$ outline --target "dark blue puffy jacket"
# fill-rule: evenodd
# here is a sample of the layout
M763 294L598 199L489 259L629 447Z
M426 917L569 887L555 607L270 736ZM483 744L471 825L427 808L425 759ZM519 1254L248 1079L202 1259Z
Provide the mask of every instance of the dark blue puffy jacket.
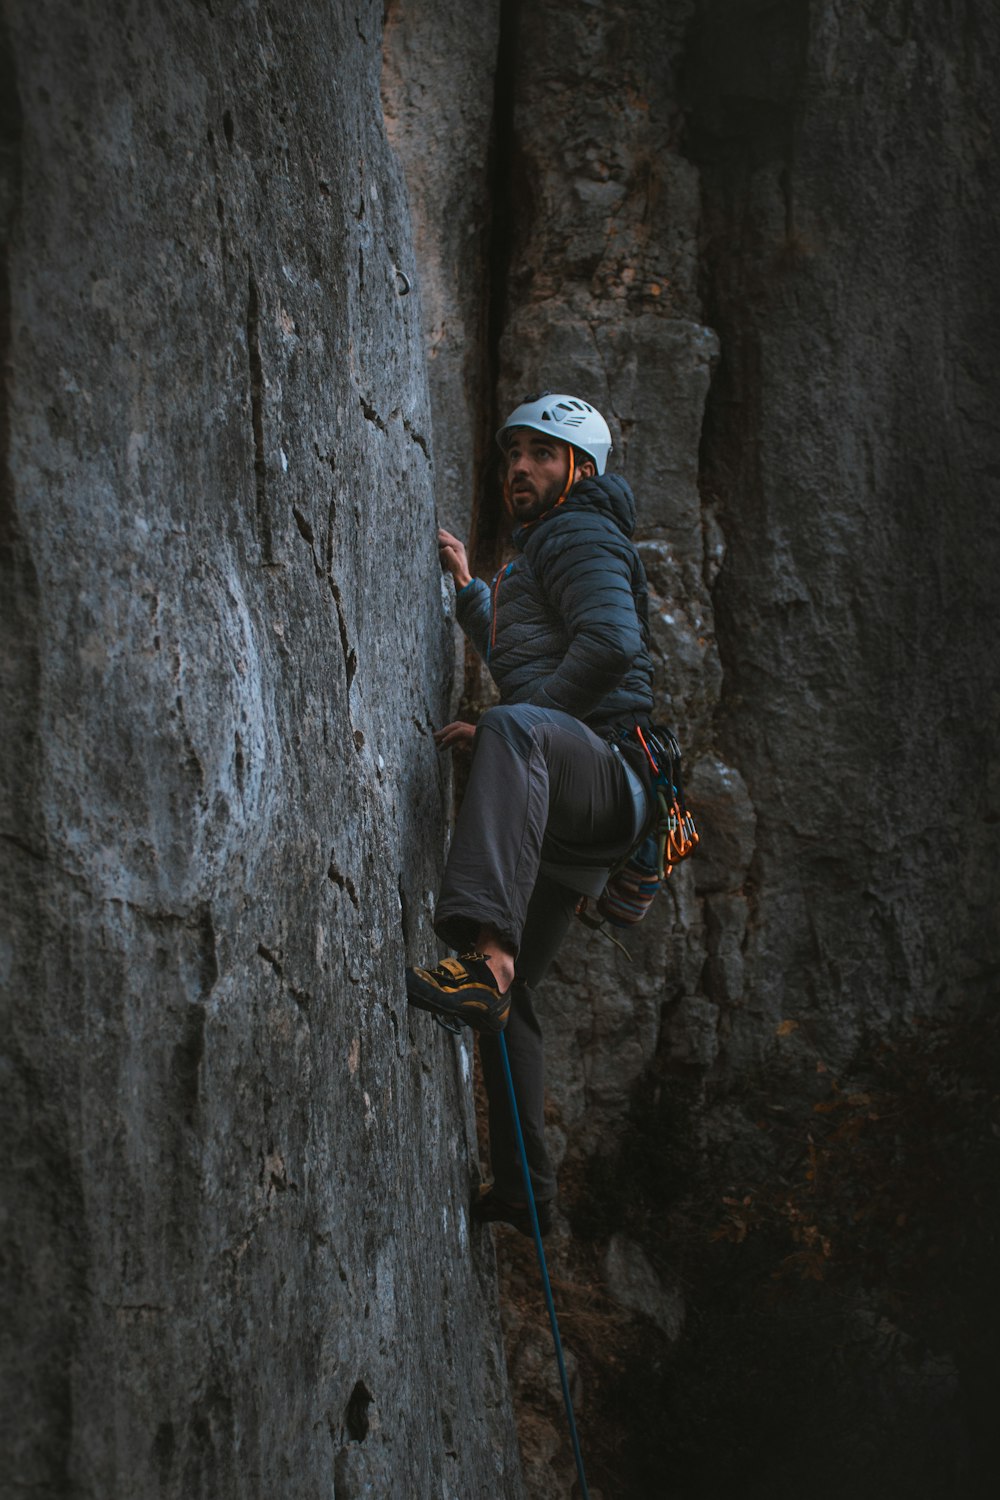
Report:
M617 474L579 480L565 502L512 534L517 556L498 573L490 586L476 578L457 595L458 622L487 662L504 703L530 703L567 712L602 733L618 724L645 723L652 708L652 668L648 647L647 586L644 569L631 540L635 527L636 505L628 483Z

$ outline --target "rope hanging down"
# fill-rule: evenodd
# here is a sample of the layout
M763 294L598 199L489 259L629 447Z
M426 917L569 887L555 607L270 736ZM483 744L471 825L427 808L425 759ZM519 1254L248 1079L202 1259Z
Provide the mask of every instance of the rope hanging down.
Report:
M562 1391L580 1486L581 1500L590 1500L570 1393L565 1361L541 1237L536 1207L516 1100L505 1036L501 1032L499 1036L500 1049L521 1167L542 1281L559 1371Z

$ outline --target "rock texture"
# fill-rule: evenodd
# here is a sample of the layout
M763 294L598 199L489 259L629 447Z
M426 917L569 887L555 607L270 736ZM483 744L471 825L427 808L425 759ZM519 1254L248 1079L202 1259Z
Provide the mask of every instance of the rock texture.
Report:
M440 522L451 529L466 529L481 484L484 462L490 456L488 422L492 399L489 347L491 317L490 278L495 249L492 191L495 182L497 147L494 131L496 96L505 90L498 68L501 18L500 0L483 0L472 9L453 0L392 0L385 6L382 94L388 136L404 170L413 214L414 248L423 316L428 382L434 419L435 495Z
M488 1241L471 1246L464 1208L476 1152L469 1100L470 1050L404 1007L402 965L433 942L427 916L443 853L447 786L428 732L448 700L452 659L434 548L429 413L405 192L381 122L381 5L49 4L10 7L2 44L4 92L3 816L5 1205L5 1473L12 1492L51 1496L464 1496L521 1494Z
M630 941L631 966L597 936L568 943L544 992L552 1130L563 1208L548 1246L592 1495L863 1499L978 1497L995 1487L997 1140L997 547L997 15L987 0L692 0L459 4L43 3L9 8L0 43L3 667L4 1106L10 1205L0 1236L8 1278L9 1473L40 1496L521 1495L487 1234L470 1236L463 1205L476 1164L472 1051L404 1010L404 956L425 955L452 791L429 730L455 711L454 629L433 550L434 517L469 537L486 576L506 546L491 436L506 407L530 388L571 387L604 409L639 504L662 711L681 735L704 844ZM498 1229L504 1329L527 1494L569 1497L574 1472L530 1247ZM467 669L467 709L485 692Z
M992 497L998 430L989 366L1000 337L1000 300L989 266L995 253L996 107L990 76L999 34L991 8L970 3L959 17L922 3L851 11L831 3L763 9L715 2L702 7L689 44L684 96L691 109L687 148L705 183L706 305L726 352L708 412L704 478L729 546L716 591L726 669L721 732L753 790L759 820L753 874L756 918L746 954L757 1012L733 1033L761 1035L760 1021L808 1012L815 1042L832 1063L850 1054L867 1025L983 996L996 955L996 927L983 919L985 839L992 839L986 775L996 722L982 690L995 679L994 655L977 645L995 635L997 603L992 574L1000 530ZM864 835L841 843L829 833L851 821ZM941 904L949 908L947 939L941 932Z
M992 1382L996 1303L976 1240L999 1223L989 1147L991 1027L983 1018L997 963L995 848L996 424L996 99L988 83L1000 49L995 17L987 4L847 6L832 0L644 0L574 7L502 5L492 159L488 358L497 379L491 425L525 389L571 387L605 409L639 505L664 708L684 740L704 845L633 942L633 968L592 938L565 950L545 991L552 1129L569 1217L553 1243L594 1482L620 1494L650 1495L669 1471L678 1494L712 1498L737 1486L773 1498L818 1485L812 1459L825 1452L821 1493L950 1495L988 1472L993 1440L977 1390ZM547 1334L529 1315L532 1269L514 1245L503 1248L508 1340L532 1495L569 1494L573 1470L558 1410L539 1375ZM436 213L450 166L445 149L407 173L421 250L434 277L456 230ZM486 575L504 546L497 488L485 481L467 518ZM436 441L449 443L455 409L432 387ZM967 1290L942 1297L927 1277L936 1257ZM476 324L456 290L446 320L466 337ZM413 57L422 20L413 6L405 18ZM942 1184L951 1172L962 1184L958 1209Z

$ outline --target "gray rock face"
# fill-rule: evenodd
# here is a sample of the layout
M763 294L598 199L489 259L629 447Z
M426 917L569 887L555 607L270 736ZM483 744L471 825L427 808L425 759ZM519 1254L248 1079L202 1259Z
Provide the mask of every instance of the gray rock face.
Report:
M483 0L472 9L447 0L392 0L385 11L382 92L388 136L404 170L413 218L414 247L424 327L428 383L434 417L435 498L441 524L465 532L490 448L488 413L491 400L488 350L492 206L490 198L497 60L500 37L500 0Z
M476 1156L471 1051L404 1009L401 967L426 955L452 788L429 731L453 712L454 626L433 548L435 519L473 537L484 570L504 544L491 441L498 415L528 389L570 387L601 406L638 499L661 711L681 736L702 843L628 941L633 964L581 929L540 994L563 1209L549 1244L592 1493L649 1496L670 1480L690 1500L746 1489L772 1500L814 1491L857 1499L972 1494L991 1453L997 1322L988 1253L997 1225L986 1010L997 965L997 390L998 18L987 0L846 7L837 0L608 0L600 5L447 4L98 6L14 7L0 37L3 673L4 1120L10 1205L0 1235L10 1281L8 1467L20 1488L51 1496L521 1495L489 1250L464 1217ZM504 1249L505 1326L529 1494L570 1495L574 1475L531 1264Z
M987 773L995 727L983 687L995 679L997 517L989 492L998 441L987 369L1000 334L1000 309L989 265L997 238L989 186L997 169L988 137L998 118L986 58L997 56L996 16L989 6L969 6L970 51L935 5L889 6L879 19L830 4L777 8L763 30L745 6L711 3L701 7L690 45L685 97L691 108L688 152L703 169L708 315L726 350L706 419L705 486L717 499L728 551L715 593L724 670L722 743L739 766L756 802L755 911L745 955L753 992L775 1018L801 1010L820 1021L828 1061L848 1057L865 1025L980 997L996 953L996 924L982 921L981 853L990 815ZM942 904L949 910L947 943L939 942Z
M405 194L379 111L381 7L52 5L14 8L4 39L4 643L4 1157L10 1184L2 1245L16 1309L5 1347L5 1469L12 1486L41 1495L306 1496L521 1494L489 1260L471 1242L464 1208L476 1149L469 1100L470 1051L404 1007L402 965L432 947L428 907L442 858L447 786L428 732L446 700L452 665L434 546L428 403Z
M830 1079L868 1076L918 1017L977 1016L996 966L995 776L997 460L993 355L1000 342L995 274L997 100L989 82L1000 48L994 11L982 2L954 12L922 3L877 8L712 0L568 7L543 2L502 11L497 164L492 193L496 318L497 415L526 389L575 389L609 413L616 455L639 497L641 547L653 591L653 639L663 711L681 735L704 843L630 944L631 969L595 937L567 946L539 1000L550 1050L551 1131L574 1227L560 1272L568 1289L589 1284L599 1254L605 1292L630 1286L628 1308L680 1272L718 1309L718 1334L689 1325L672 1353L678 1384L644 1382L632 1445L673 1442L647 1402L671 1402L699 1426L724 1386L769 1496L793 1494L805 1447L764 1434L768 1403L792 1405L829 1454L841 1489L886 1496L904 1473L953 1492L976 1401L960 1414L953 1377L942 1385L855 1333L885 1290L857 1284L810 1327L804 1299L779 1315L747 1313L740 1369L729 1374L725 1309L746 1263L771 1276L760 1223L743 1223L744 1260L711 1280L724 1252L711 1239L736 1181L775 1191L837 1098ZM532 1391L525 1380L532 1494L569 1493L571 1470ZM736 1449L722 1417L677 1483L712 1500L746 1477L711 1458ZM602 1388L589 1366L583 1421L592 1454L602 1437L587 1412L630 1402L627 1376ZM852 1351L811 1409L805 1391L819 1350ZM609 1459L617 1493L652 1494L662 1470L630 1473ZM497 496L484 486L468 524L481 537L497 533ZM917 1456L927 1413L936 1403L947 1453ZM408 166L414 215L434 232L436 201ZM851 1387L880 1390L877 1418L849 1404ZM934 1332L941 1366L951 1369L956 1326ZM621 1245L632 1245L653 1278L623 1273ZM434 394L437 439L451 426L447 402ZM761 1348L766 1358L747 1399L745 1369ZM836 1252L848 1266L860 1250L847 1231ZM923 1203L925 1247L941 1203ZM920 1154L921 1127L894 1149ZM455 293L452 326L472 328ZM640 1346L650 1370L665 1359ZM515 1269L507 1293L524 1293Z
M622 1235L613 1235L610 1241L605 1266L608 1287L611 1294L622 1306L650 1318L669 1341L675 1342L683 1331L685 1316L684 1300L677 1288L664 1288L641 1249Z

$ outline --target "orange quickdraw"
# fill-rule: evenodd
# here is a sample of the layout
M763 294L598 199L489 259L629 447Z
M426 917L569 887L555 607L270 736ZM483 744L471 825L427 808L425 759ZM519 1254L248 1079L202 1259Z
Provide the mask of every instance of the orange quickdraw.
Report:
M681 762L680 747L670 731L662 729L648 730L649 740L637 724L634 730L652 769L657 798L657 815L655 827L659 879L668 878L674 866L692 853L700 841L693 817L684 803L680 772Z
M676 796L669 806L662 791L658 798L660 809L658 845L661 871L664 878L669 877L673 866L692 853L700 840L692 815L682 807Z
M612 870L592 915L583 896L577 906L576 915L588 926L605 933L629 957L627 950L606 928L628 929L641 921L674 865L691 854L700 841L693 818L684 805L681 776L681 752L677 740L668 729L656 725L643 730L636 723L632 729L623 729L617 738L629 741L633 734L648 760L652 773L650 792L655 795L656 805L652 826L646 825L640 840Z
M640 727L636 724L635 731L655 776L659 773L659 767L652 754Z

